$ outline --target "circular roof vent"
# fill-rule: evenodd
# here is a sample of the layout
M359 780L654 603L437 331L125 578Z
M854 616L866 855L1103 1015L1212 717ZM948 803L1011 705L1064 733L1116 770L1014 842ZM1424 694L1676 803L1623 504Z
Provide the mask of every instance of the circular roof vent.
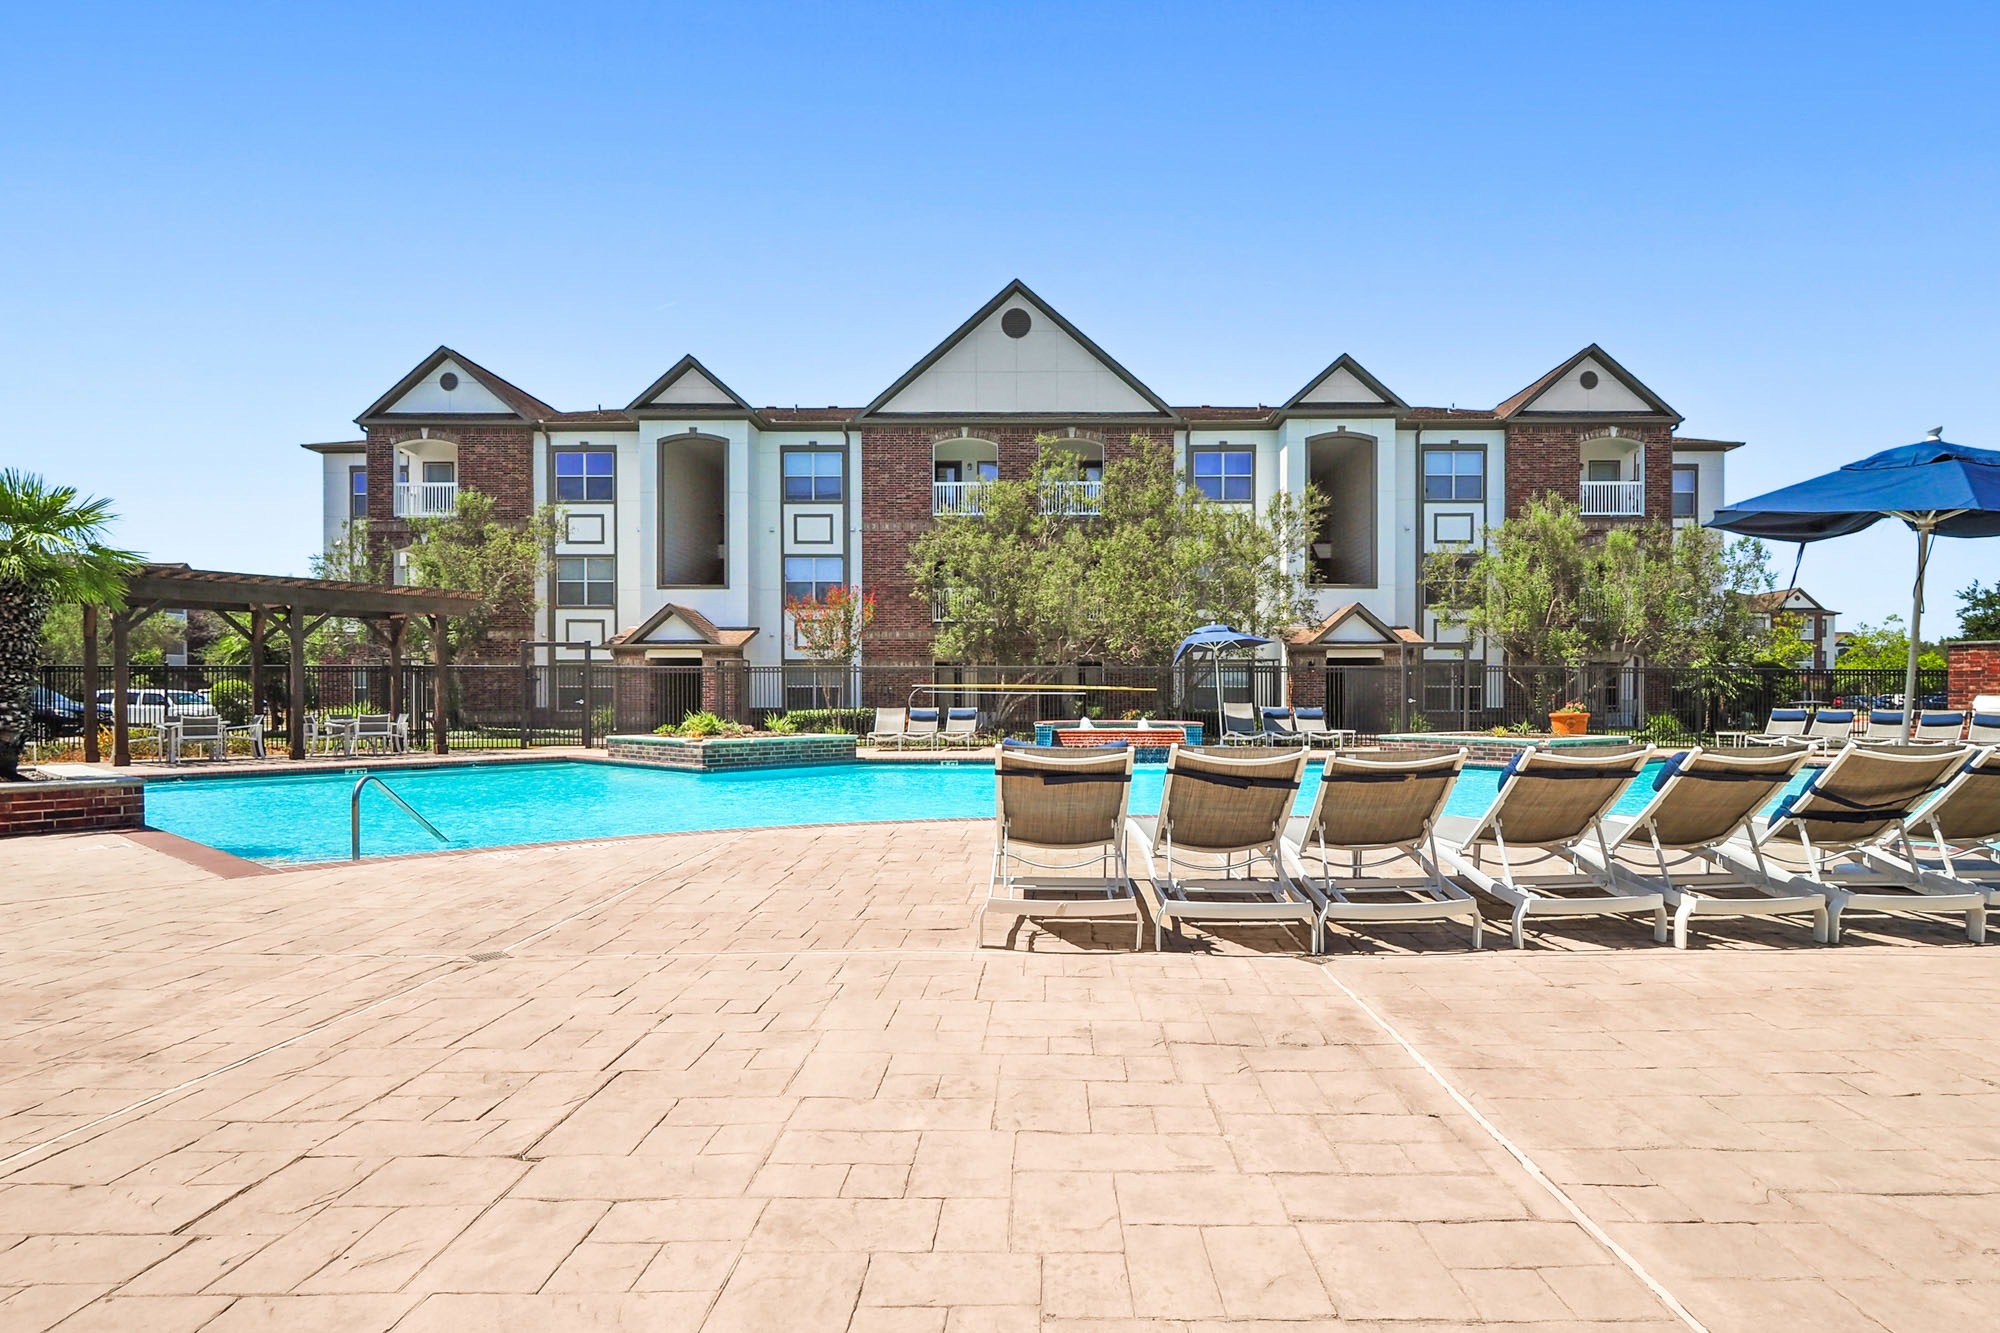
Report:
M1585 370L1579 377L1579 384L1586 390L1592 390L1596 388L1599 382L1599 378L1596 372L1592 370Z
M1026 310L1018 308L1006 310L1002 317L1001 324L1002 331L1011 338L1019 339L1025 336L1032 328L1032 318Z
M438 382L441 388L448 392L454 390L458 386L459 380L455 373L448 371L441 375Z

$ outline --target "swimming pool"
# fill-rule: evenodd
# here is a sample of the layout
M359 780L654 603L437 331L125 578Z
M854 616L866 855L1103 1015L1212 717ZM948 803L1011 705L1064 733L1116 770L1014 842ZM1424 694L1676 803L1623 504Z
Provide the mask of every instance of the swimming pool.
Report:
M363 794L363 852L371 856L674 832L857 822L991 817L994 803L993 770L986 764L879 763L699 774L597 762L552 761L479 764L382 772L382 778L449 837L438 844L372 785ZM149 825L245 858L267 863L304 863L345 859L349 852L349 803L355 772L159 781L146 787L146 815ZM1498 785L1498 768L1466 768L1459 777L1447 810L1474 816L1490 806ZM1165 766L1144 764L1135 771L1131 807L1134 813L1157 813ZM1638 809L1650 787L1655 764L1620 798L1620 810ZM1296 807L1305 811L1318 787L1318 767L1309 767Z

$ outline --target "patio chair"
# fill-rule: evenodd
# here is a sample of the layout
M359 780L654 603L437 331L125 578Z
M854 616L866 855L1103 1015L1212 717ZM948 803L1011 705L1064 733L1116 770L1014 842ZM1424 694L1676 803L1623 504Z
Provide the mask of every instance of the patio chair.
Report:
M1975 709L1971 714L1966 736L1967 743L1977 745L1989 745L2000 744L2000 712L1991 712Z
M1294 724L1292 710L1288 708L1265 707L1259 710L1262 728L1268 743L1274 745L1304 744L1306 740Z
M907 709L900 707L876 707L874 714L873 727L865 738L871 745L884 746L893 743L899 746L907 739Z
M1745 736L1745 743L1749 745L1764 745L1785 743L1802 739L1811 720L1810 710L1800 707L1775 709L1770 711L1765 731Z
M1723 859L1715 850L1730 839L1745 836L1754 817L1782 792L1808 760L1809 751L1794 745L1733 749L1724 754L1697 747L1671 757L1655 777L1645 806L1633 816L1608 815L1602 822L1603 842L1587 839L1574 846L1575 857L1593 869L1609 871L1615 883L1643 892L1658 891L1673 914L1673 946L1685 949L1690 918L1700 915L1745 916L1812 915L1814 940L1827 942L1828 910L1822 895L1802 891L1767 872L1749 873Z
M1154 918L1156 948L1164 948L1167 930L1179 938L1182 921L1297 923L1306 927L1318 949L1317 905L1292 879L1284 864L1282 837L1308 758L1299 747L1231 753L1177 745L1170 750L1158 817L1131 819L1130 828L1150 877L1141 884ZM1256 873L1260 865L1269 867L1267 876Z
M919 742L927 746L936 747L940 732L939 708L933 707L923 708L910 708L904 735L905 743Z
M1933 743L1958 744L1965 727L1966 715L1963 711L1920 711L1912 739L1919 743Z
M399 753L407 753L411 748L411 739L412 720L410 714L403 713L395 716L392 723L392 748Z
M1984 892L1988 906L2000 906L2000 749L1977 749L1932 798L1908 821L1910 840L1900 853L1894 845L1878 843L1861 849L1863 858L1890 874L1902 874L1912 862L1936 889L1952 893L1969 887Z
M253 717L245 724L226 725L224 729L226 736L243 735L249 740L252 757L265 758L267 754L265 743L264 722L263 717Z
M1271 737L1259 726L1255 707L1248 703L1226 703L1222 705L1222 730L1218 740L1222 745L1269 745Z
M1356 734L1351 730L1326 727L1324 708L1293 708L1294 727L1307 746L1318 744L1335 747L1353 742Z
M1022 919L1130 919L1135 927L1134 950L1143 946L1143 922L1126 855L1127 816L1134 750L1122 745L1082 748L1040 747L1005 741L996 753L996 840L988 896L975 921L976 939L984 946L983 918L990 912Z
M1438 854L1435 827L1469 751L1463 748L1427 754L1348 753L1327 757L1318 792L1298 838L1283 844L1300 884L1318 905L1314 947L1324 948L1327 922L1359 923L1463 921L1470 929L1474 950L1482 945L1482 921L1476 899L1445 877ZM1375 872L1404 861L1420 872L1387 875ZM1371 866L1364 855L1380 853Z
M1796 743L1803 743L1813 750L1842 747L1856 738L1854 728L1857 710L1848 709L1821 708L1815 711L1810 724ZM1900 727L1901 714L1896 716Z
M946 746L962 745L975 747L982 742L978 734L978 710L974 708L963 708L953 707L948 710L944 725L939 733L939 740Z
M359 714L354 717L353 722L351 754L366 745L382 753L392 752L395 736L393 720L388 714Z
M219 713L189 714L162 720L159 741L162 755L170 763L181 763L184 750L207 750L211 758L219 761L227 758L227 727Z
M1968 939L1978 943L1984 936L1986 897L1976 887L1949 888L1927 875L1910 844L1909 822L1921 805L1968 757L1963 748L1852 746L1843 749L1798 792L1785 798L1762 825L1753 824L1743 838L1717 846L1716 855L1745 874L1765 874L1787 885L1788 891L1817 893L1826 899L1828 942L1839 942L1843 914L1853 910L1923 914L1964 914ZM1901 854L1890 860L1890 849L1899 848Z
M1438 836L1447 865L1473 888L1511 907L1511 940L1516 949L1525 946L1525 923L1530 916L1653 914L1656 941L1668 939L1668 917L1660 890L1637 891L1615 885L1609 873L1579 860L1574 849L1587 838L1603 841L1602 820L1653 752L1651 745L1597 754L1527 750L1508 761L1493 804L1481 816L1444 816L1438 820ZM1534 860L1563 862L1571 873L1517 879L1515 861L1521 852L1535 852ZM1500 864L1497 878L1483 867L1483 856L1488 847L1497 852Z

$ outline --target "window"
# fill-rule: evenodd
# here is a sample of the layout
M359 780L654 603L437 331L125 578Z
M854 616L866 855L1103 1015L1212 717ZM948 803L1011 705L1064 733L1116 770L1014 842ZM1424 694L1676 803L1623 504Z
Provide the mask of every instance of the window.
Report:
M425 461L422 466L422 478L425 483L438 484L450 484L456 482L455 462L447 461L439 462Z
M365 465L349 466L349 497L348 510L350 520L359 520L367 518L367 470Z
M1618 460L1593 459L1586 462L1586 480L1593 482L1618 482L1623 479L1621 465Z
M590 502L612 502L615 497L615 453L603 450L565 450L554 453L555 501Z
M560 607L611 607L615 605L614 560L609 557L559 557L556 562L557 570L556 604Z
M1429 501L1483 501L1483 489L1484 451L1469 449L1426 449L1424 453L1424 500Z
M790 556L785 558L783 594L787 600L796 599L821 600L834 588L844 585L844 560L840 557Z
M782 460L784 500L788 502L837 502L843 499L844 454L832 451L801 451L785 451Z
M1226 502L1250 502L1254 500L1254 453L1246 449L1196 449L1191 452L1191 468L1194 486L1210 500Z
M1697 504L1698 466L1674 466L1672 473L1672 504L1671 513L1674 518L1691 518L1697 516Z
M997 480L997 462L977 460L962 461L954 460L941 460L934 463L934 478L936 482L954 483L962 481L987 482Z

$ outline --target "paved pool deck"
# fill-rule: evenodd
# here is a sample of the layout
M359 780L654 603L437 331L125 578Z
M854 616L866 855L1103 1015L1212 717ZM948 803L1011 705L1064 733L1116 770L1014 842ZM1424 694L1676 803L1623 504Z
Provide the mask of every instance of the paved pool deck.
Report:
M839 1330L866 1333L1527 1329L1902 1330L1991 1327L2000 1316L1999 948L1968 946L1946 926L1867 919L1838 948L1818 948L1794 925L1723 923L1677 954L1633 922L1559 924L1528 951L1466 952L1456 930L1336 935L1328 958L1269 928L1193 934L1186 952L1128 953L1129 929L1055 935L1024 926L1004 951L973 946L991 829L965 822L664 836L222 878L119 834L0 843L0 1328L84 1330Z

